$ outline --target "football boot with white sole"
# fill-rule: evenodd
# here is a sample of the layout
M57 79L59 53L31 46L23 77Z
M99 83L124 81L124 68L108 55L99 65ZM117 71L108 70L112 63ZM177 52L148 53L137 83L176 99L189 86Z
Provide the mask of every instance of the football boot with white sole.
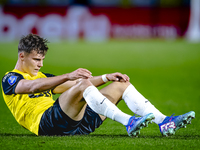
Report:
M148 127L148 124L153 122L151 121L156 118L154 117L153 113L150 113L142 117L138 117L132 116L129 120L128 125L126 125L126 129L129 136L132 137L136 137L140 134L140 130L145 127Z
M195 118L195 112L193 111L191 111L187 113L182 115L176 116L175 117L173 113L173 115L169 117L169 116L166 117L162 123L158 124L159 126L160 131L163 136L168 136L175 135L175 133L178 129L182 128L186 128L186 125L191 124L191 120Z

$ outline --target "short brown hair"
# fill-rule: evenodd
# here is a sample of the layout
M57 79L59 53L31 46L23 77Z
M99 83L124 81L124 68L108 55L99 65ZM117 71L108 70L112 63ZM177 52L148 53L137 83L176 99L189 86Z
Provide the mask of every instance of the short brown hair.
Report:
M48 40L40 37L40 36L33 34L28 34L27 36L23 36L19 42L18 48L18 52L22 52L23 51L27 53L31 53L32 50L34 50L38 52L38 53L45 54L47 52L48 48L47 44L48 42Z

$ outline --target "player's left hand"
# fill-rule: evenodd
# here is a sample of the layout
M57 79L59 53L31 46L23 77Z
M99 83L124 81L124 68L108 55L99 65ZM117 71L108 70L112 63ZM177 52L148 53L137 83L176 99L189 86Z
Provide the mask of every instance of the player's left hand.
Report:
M107 74L106 77L109 81L114 81L123 82L127 82L131 79L125 74L123 74L116 72L118 73Z

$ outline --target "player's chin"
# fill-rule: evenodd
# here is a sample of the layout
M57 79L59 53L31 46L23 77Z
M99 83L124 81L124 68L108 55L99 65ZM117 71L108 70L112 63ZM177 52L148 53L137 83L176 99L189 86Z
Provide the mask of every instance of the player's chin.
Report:
M36 76L38 74L38 70L36 70L30 74L32 74L32 76Z

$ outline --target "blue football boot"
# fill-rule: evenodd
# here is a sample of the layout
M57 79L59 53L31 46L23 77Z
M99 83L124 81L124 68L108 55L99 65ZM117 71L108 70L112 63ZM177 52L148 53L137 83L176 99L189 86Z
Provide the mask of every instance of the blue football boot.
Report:
M145 127L148 127L148 124L151 123L152 123L152 119L154 119L155 118L153 114L151 113L148 114L142 117L138 117L132 116L129 120L128 125L125 126L129 136L131 137L135 137L139 135L140 134L140 130Z
M174 135L177 130L181 128L186 128L187 123L188 124L191 124L191 120L195 118L195 112L193 111L191 111L187 113L182 115L176 116L172 116L174 115L174 113L171 117L167 116L162 123L158 124L159 126L160 131L163 136L167 136Z

